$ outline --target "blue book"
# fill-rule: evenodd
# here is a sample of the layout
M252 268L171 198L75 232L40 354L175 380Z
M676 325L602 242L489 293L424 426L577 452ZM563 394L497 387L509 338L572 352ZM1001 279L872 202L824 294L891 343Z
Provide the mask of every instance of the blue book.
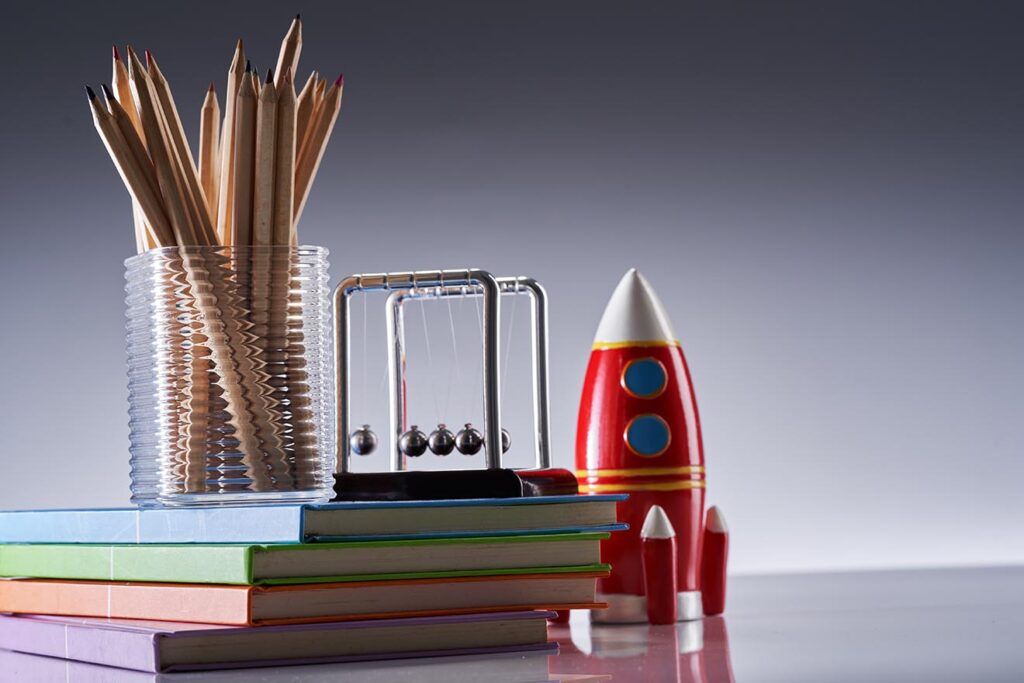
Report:
M624 494L483 499L327 503L323 504L154 509L121 508L14 511L0 511L0 543L101 543L105 544L164 543L291 543L436 537L467 537L624 530L627 526L616 523L616 503L627 498Z

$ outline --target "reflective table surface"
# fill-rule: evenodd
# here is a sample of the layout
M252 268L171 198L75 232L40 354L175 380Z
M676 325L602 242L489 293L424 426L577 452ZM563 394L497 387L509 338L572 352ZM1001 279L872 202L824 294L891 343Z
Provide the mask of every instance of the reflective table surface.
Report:
M50 660L52 677L41 679L38 658L4 653L1 680L28 680L16 674L22 664L45 683L141 683L145 681L243 683L383 682L387 681L513 683L612 681L756 682L761 681L1024 681L1024 568L1002 568L739 577L731 579L727 615L674 626L590 626L585 613L574 613L570 624L550 626L549 636L562 647L559 655L455 657L153 676L86 665L69 666L60 660Z

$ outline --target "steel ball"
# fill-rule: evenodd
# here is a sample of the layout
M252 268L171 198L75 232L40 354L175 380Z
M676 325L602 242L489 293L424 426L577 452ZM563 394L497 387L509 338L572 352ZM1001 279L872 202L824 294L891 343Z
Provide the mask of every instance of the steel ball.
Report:
M456 443L456 439L455 434L442 423L438 425L437 429L431 433L428 442L430 450L435 454L441 456L447 456L455 449Z
M375 450L378 443L378 439L375 433L370 429L369 425L364 425L352 433L349 440L351 451L355 454L361 456L366 456L371 454Z
M472 456L479 452L483 446L483 440L482 436L478 430L472 427L471 423L467 423L464 428L460 430L456 436L455 443L456 447L461 454Z
M501 429L502 449L502 453L507 453L511 445L511 438L510 433L507 429L503 428Z
M428 447L428 439L426 434L414 425L402 435L399 441L399 447L402 453L409 457L418 457L423 455L426 451Z

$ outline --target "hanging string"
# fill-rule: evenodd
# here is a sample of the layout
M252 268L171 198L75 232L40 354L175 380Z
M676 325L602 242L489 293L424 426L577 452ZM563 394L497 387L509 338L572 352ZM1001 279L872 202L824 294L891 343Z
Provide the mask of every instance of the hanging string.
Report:
M425 343L428 371L429 375L433 380L434 376L433 361L426 315L425 313L426 303L426 299L420 299L420 307ZM434 405L436 422L440 424L441 420L440 406L436 391L430 391Z
M452 296L445 296L450 326L450 333L452 353L452 361L449 368L448 379L443 407L445 417L449 414L451 394L453 385L461 383L461 374L459 364L459 355L457 349L456 331L454 321L453 307L451 301ZM461 305L462 297L459 300Z
M361 392L362 400L369 406L368 383L368 361L369 357L368 336L368 297L364 294L362 298L362 347L361 351L363 360L362 365L362 388ZM363 423L368 423L368 416L363 416L367 418Z
M484 341L484 331L483 326L481 297L474 297L474 306L476 313L478 324L476 328L480 336L480 344L483 345ZM480 370L475 387L477 396L483 395L483 378L484 368L482 362L479 366Z
M518 298L519 283L517 278L516 281L509 318L508 332L506 336L506 343L504 363L501 376L501 399L504 400L507 389L508 381L507 383L509 364L512 344L513 332L515 324L515 314Z

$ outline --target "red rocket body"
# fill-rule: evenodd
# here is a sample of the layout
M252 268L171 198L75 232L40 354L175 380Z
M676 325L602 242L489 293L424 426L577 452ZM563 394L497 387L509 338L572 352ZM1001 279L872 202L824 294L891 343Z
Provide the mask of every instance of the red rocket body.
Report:
M629 493L629 499L618 504L618 519L631 527L602 542L602 561L612 564L613 574L601 582L600 593L610 603L609 620L631 620L616 617L616 596L644 596L644 583L640 532L651 505L661 505L675 530L677 549L677 589L691 607L681 609L681 620L700 617L700 566L704 513L705 472L699 419L695 397L683 352L658 298L640 274L632 269L617 286L598 328L584 382L577 429L576 463L581 493Z

